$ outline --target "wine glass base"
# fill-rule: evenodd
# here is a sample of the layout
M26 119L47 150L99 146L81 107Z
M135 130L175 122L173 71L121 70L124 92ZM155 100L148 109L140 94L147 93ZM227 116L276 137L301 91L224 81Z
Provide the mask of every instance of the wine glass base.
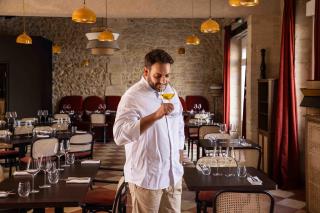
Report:
M45 185L39 186L39 188L50 188L52 186L47 184Z
M70 165L61 165L61 167L70 167Z
M39 193L39 190L36 190L34 189L29 192L31 193Z

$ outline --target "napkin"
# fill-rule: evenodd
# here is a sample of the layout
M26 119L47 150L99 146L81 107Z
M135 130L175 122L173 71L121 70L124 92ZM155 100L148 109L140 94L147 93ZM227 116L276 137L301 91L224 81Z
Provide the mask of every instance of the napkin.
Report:
M67 178L66 183L90 183L91 179L90 177L68 177L68 180Z
M0 198L8 197L9 193L5 191L0 191Z
M249 143L241 143L241 146L250 147L253 145Z
M263 182L256 176L251 176L247 177L248 183L249 181L251 185L262 185Z
M14 171L13 175L16 176L22 176L31 175L26 171Z
M49 138L51 136L47 135L37 135L37 138Z
M85 131L77 130L76 133L81 134L88 133Z
M82 164L100 164L100 160L85 160L80 163Z

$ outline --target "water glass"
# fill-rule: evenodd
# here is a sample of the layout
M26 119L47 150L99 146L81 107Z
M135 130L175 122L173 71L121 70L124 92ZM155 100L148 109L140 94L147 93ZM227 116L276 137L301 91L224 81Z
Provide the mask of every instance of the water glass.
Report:
M48 179L50 184L57 184L59 180L59 171L58 169L54 169L48 172Z
M73 165L75 161L75 157L74 153L68 153L66 156L66 161L69 165Z
M29 181L23 182L25 181L22 181L18 183L18 192L19 196L25 198L29 196L31 190L30 187L30 183Z
M238 177L239 177L243 178L247 176L247 172L246 167L243 163L241 166L240 164L237 168L237 173Z
M229 131L228 130L227 124L220 124L220 131L219 129L220 133L225 134Z

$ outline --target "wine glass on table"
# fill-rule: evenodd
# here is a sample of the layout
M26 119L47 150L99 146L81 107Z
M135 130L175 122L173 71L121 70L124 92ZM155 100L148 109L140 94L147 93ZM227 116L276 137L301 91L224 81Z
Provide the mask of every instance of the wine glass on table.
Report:
M52 165L51 157L42 157L41 163L41 167L40 167L43 172L44 172L44 184L38 187L41 188L49 188L52 186L46 183L47 178L47 174L50 169L51 169Z
M55 154L58 158L58 168L56 168L60 171L62 171L65 169L61 168L60 161L61 163L60 159L64 154L63 141L63 139L61 143L57 143L55 146Z
M30 158L27 165L27 170L26 170L30 175L31 173L32 179L32 191L31 189L30 193L38 193L39 191L34 188L34 177L39 173L40 169L40 164L39 159L36 159Z
M64 165L60 166L62 167L66 167L71 166L67 164L67 157L68 153L70 150L70 141L68 140L66 140L65 143L60 144L62 145L63 154L64 152L65 161Z

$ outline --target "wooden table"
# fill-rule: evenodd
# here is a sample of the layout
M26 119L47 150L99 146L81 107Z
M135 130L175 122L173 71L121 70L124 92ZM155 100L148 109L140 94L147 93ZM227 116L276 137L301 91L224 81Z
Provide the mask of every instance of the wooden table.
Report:
M31 176L17 176L7 179L0 184L0 190L10 191L12 190L17 194L11 195L6 198L0 198L0 209L25 208L35 208L56 207L58 212L62 210L63 207L72 207L79 206L86 194L90 184L67 184L65 180L61 180L56 184L51 186L51 188L43 189L39 189L40 193L30 194L28 198L23 198L19 197L17 190L19 181L26 180L30 180L31 184ZM65 171L62 172L62 179L72 176L77 177L90 177L94 178L96 175L101 164L86 164L82 166L80 162L76 162L76 164L70 167L65 167ZM35 188L38 189L38 186L43 184L43 176L41 171L35 178Z
M259 177L259 179L263 181L263 185L252 185L248 182L246 178L242 178L235 176L231 177L219 176L213 176L212 174L207 176L202 174L202 172L197 170L196 167L184 167L184 175L183 177L187 186L190 191L204 191L223 190L227 189L238 190L272 190L277 189L277 184L266 175L260 171L252 167L247 167L247 171L250 175ZM229 168L225 167L220 167L218 172L227 173ZM212 168L213 172L215 168ZM230 169L235 169L234 167Z

